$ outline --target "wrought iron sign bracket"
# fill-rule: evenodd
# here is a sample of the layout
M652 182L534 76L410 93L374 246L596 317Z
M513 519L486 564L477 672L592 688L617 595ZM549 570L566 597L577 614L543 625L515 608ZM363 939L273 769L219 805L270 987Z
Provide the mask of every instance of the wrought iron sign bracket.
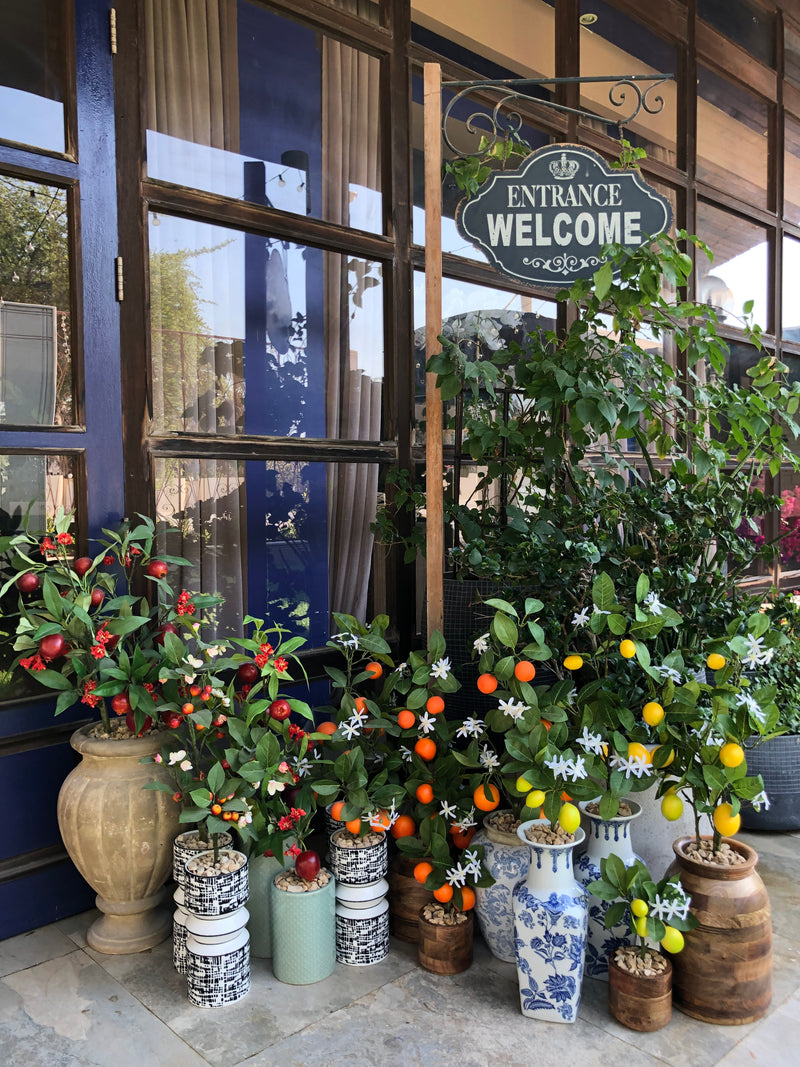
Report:
M524 121L518 112L500 113L502 109L513 99L523 99L554 110L596 120L611 122L616 125L621 136L622 128L631 122L643 111L651 115L659 114L664 108L664 98L657 91L660 86L674 78L673 74L634 74L621 76L615 75L591 77L566 77L546 79L510 79L442 82L442 89L458 90L445 108L442 117L442 136L447 147L458 156L463 154L452 142L448 134L448 126L453 110L462 99L477 91L499 91L503 95L491 112L475 111L465 122L466 129L473 134L480 134L487 138L486 150L490 150L500 138L517 137L520 142L525 143L518 135ZM531 96L523 90L537 87L573 84L595 84L612 82L609 92L609 103L616 108L634 106L630 113L608 120L591 112L559 104L552 101ZM491 123L486 129L481 126L485 122ZM634 98L628 102L629 91Z

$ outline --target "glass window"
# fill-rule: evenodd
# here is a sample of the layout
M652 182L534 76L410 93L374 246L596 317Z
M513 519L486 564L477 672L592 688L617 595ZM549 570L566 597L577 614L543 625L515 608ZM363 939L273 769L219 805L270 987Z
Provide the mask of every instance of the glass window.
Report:
M3 5L3 24L0 36L0 138L62 154L65 150L65 116L64 105L66 85L64 42L67 38L65 20L69 7L63 0L26 0L26 3L7 3Z
M283 626L307 638L310 648L324 645L330 635L329 615L334 610L366 617L372 569L373 537L368 528L375 518L378 488L378 465L353 463L328 464L287 461L228 461L216 459L159 459L155 461L156 515L167 524L161 540L165 551L180 554L192 562L191 570L182 576L184 587L220 592L226 599L219 618L220 631L236 633L245 612Z
M763 63L774 68L775 64L775 16L750 0L698 0L697 5L698 16Z
M785 217L796 224L800 224L800 121L786 113L784 121L785 149L784 154L784 201L783 212Z
M70 304L70 259L67 190L0 174L0 424L23 426L67 425L74 422Z
M154 433L183 432L231 435L238 433L357 440L381 440L383 359L383 274L378 263L153 212L150 218L151 345Z
M785 21L784 26L784 71L785 77L800 87L800 33Z
M381 92L379 60L278 15L249 0L232 4L219 2L213 18L206 16L215 3L188 6L149 3L147 23L147 172L150 177L370 231L382 233L382 217L379 108ZM355 11L356 3L338 5Z
M696 252L697 299L715 308L721 322L736 327L742 326L743 305L750 300L754 300L753 315L755 321L767 330L772 328L768 302L768 249L766 228L701 201L697 210L697 232L699 237L708 244L713 254L711 264L701 251Z
M800 240L784 235L783 242L782 294L782 337L788 341L800 342Z
M580 73L582 77L632 74L665 73L676 75L677 70L676 48L601 0L581 0L581 15L595 15L595 22L580 27ZM676 159L677 87L674 79L658 87L646 100L654 107L656 94L664 99L664 107L655 115L643 108L638 117L625 126L624 136L636 145L645 149L649 157L674 165ZM610 83L582 84L580 106L601 116L597 122L585 121L614 137L618 136L616 120L634 111L637 97L634 89L614 90L613 103L623 103L616 108L609 98Z
M767 172L769 108L765 101L704 67L698 66L697 123L697 178L759 206L766 206L768 189Z

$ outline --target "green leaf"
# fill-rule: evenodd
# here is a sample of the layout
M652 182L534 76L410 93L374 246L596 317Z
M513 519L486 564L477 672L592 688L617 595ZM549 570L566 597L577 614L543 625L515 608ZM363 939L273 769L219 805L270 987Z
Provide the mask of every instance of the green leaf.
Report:
M610 261L606 261L593 275L593 282L596 296L598 300L602 302L607 296L613 283L613 266Z
M224 784L225 778L224 770L218 761L209 770L207 776L208 789L217 795Z
M38 682L49 688L53 689L66 691L74 689L74 682L58 672L50 669L35 672L35 677Z
M610 612L614 605L615 599L614 583L607 573L601 572L594 580L592 589L593 601L600 611Z
M493 618L490 628L493 636L505 647L514 650L518 641L518 630L517 626L511 618L499 611Z

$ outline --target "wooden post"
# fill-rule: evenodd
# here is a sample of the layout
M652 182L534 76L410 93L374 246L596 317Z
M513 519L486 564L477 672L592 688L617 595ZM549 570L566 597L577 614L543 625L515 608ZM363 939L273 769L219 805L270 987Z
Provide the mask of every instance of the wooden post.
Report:
M442 329L441 172L441 69L438 63L424 63L424 124L426 355L427 359L441 350L438 339ZM443 630L443 579L444 557L442 412L441 394L435 383L436 375L428 373L426 377L426 540L427 582L427 631L429 639L434 630Z

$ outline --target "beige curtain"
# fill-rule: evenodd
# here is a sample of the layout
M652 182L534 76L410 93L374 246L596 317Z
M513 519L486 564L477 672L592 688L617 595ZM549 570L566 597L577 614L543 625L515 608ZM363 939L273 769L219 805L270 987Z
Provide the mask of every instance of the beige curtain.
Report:
M238 151L239 122L236 0L145 0L145 40L147 129L210 148ZM227 600L220 616L220 630L239 629L244 612L244 480L238 464L214 459L185 460L156 464L157 512L174 530L167 547L191 560L192 574L184 578L200 591L222 593ZM162 326L168 321L157 303L162 289L156 231L151 231L151 341L153 377L161 385L154 398L154 422L157 427L215 434L234 434L236 418L231 405L214 385L224 376L234 382L241 371L240 341L189 334L177 338ZM207 242L200 223L192 246L200 250ZM208 167L215 167L214 154L209 154ZM171 408L164 402L168 395L174 400Z
M326 220L348 225L355 185L367 190L380 190L379 101L380 61L325 37L323 44L323 213ZM370 334L377 345L382 337L382 315L359 306L368 283L369 264L326 253L324 279L325 294L326 408L328 435L344 440L380 440L382 378L366 374L362 366L369 354L351 348L351 326L356 316L375 315ZM378 481L377 466L360 464L331 464L328 471L329 589L331 609L362 617L366 615L373 542L369 527L375 517ZM372 5L343 0L337 6L361 15L360 6L372 11ZM366 336L361 321L359 335Z

